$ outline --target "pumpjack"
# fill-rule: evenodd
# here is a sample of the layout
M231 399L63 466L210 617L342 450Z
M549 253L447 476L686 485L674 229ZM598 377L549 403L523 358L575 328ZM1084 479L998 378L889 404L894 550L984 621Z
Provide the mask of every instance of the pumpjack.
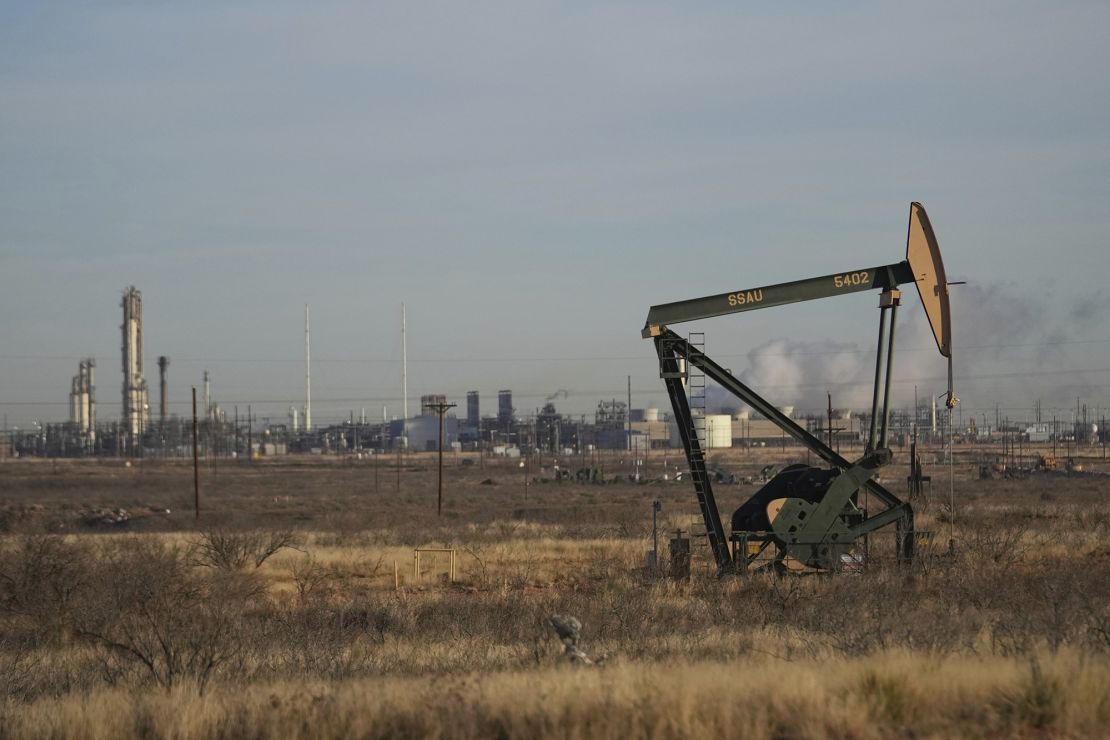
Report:
M896 557L901 564L913 561L915 545L913 508L874 479L882 468L893 460L888 444L889 404L895 342L895 322L902 297L899 285L915 283L940 354L948 360L947 408L954 408L958 401L953 390L949 289L937 241L923 206L915 201L910 208L905 260L896 263L652 306L641 336L654 340L660 372L670 399L706 529L708 543L720 573L744 571L768 550L775 566L834 572L848 562L857 562L852 553L871 532L894 526ZM669 328L673 324L865 291L879 289L879 329L869 434L863 455L855 462L847 460L713 360L698 345ZM685 387L692 366L817 455L828 467L792 465L778 473L732 514L731 537L726 537L706 465L703 443ZM860 491L866 491L883 506L874 513L860 506Z

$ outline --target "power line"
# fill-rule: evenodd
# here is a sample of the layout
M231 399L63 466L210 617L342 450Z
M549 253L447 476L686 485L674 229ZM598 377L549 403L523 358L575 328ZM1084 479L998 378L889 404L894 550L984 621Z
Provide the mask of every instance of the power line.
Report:
M595 361L641 361L651 356L638 354L623 356L584 355L549 357L527 357L519 356L501 357L487 356L472 358L453 356L409 359L409 363L469 363L478 364L516 362L580 362L584 360ZM873 349L856 348L852 345L839 349L781 352L759 352L757 348L747 352L718 354L717 356L729 358L748 358L754 353L759 357L790 357L852 355L872 355ZM1037 348L1072 345L1110 344L1110 338L1102 339L1065 340L1028 343L1013 343L966 345L958 345L953 348L959 351L972 351L1023 348ZM193 364L214 363L237 364L303 364L303 358L240 358L230 357L220 358L174 357L175 363ZM402 362L400 358L324 358L313 358L314 364L393 364ZM70 361L84 359L87 355L78 356L42 355L0 355L0 361ZM924 346L899 348L899 352L936 352L934 344Z

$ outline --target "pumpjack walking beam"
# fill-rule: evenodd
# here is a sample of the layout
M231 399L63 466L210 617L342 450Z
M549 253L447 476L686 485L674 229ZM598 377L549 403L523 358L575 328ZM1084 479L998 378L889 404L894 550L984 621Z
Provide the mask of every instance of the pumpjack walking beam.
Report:
M642 335L645 338L656 336L663 326L806 301L875 289L889 290L901 284L916 281L908 260L894 264L842 272L809 279L747 289L689 300L657 305L650 308Z
M641 336L654 339L662 375L672 402L710 542L719 569L723 571L734 568L683 386L680 359L694 366L770 420L830 464L844 471L873 469L890 459L886 444L896 309L900 301L899 284L915 282L941 354L949 360L949 386L947 406L952 407L957 403L951 385L951 333L947 283L937 243L923 206L912 202L908 229L906 260L892 264L654 306L650 310ZM780 411L667 327L672 324L874 289L882 289L880 324L871 430L866 457L854 466ZM898 526L898 553L901 560L913 558L913 508L867 476L861 483L889 508L851 529L854 536L894 523ZM886 370L881 430L876 437L884 353ZM890 314L890 328L886 328L887 310Z
M940 352L944 357L951 358L951 329L947 282L936 239L923 207L917 202L911 204L906 260L893 264L832 274L814 278L724 293L706 297L657 305L650 308L642 334L644 338L656 337L668 325L875 289L890 290L911 282L916 284Z

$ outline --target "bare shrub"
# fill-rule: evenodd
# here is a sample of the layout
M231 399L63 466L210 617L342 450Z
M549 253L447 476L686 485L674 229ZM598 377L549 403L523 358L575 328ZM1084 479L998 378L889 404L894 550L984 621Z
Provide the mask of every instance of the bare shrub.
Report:
M488 556L485 552L485 545L476 542L471 544L463 546L463 550L473 561L473 565L465 568L464 575L471 581L483 587L488 587L490 583L489 569L487 562Z
M965 536L962 549L968 561L980 567L984 564L996 564L1000 566L1009 566L1019 563L1027 554L1028 546L1026 541L1030 534L1030 528L1024 524L988 523L970 530Z
M14 546L4 548L0 553L0 612L27 618L34 633L43 636L58 636L64 628L89 585L90 548L53 535L34 535L14 539Z
M17 646L8 644L8 640L0 640L0 698L10 698L23 701L32 698L35 693L34 688L36 676L42 657L37 653L21 649Z
M205 574L192 567L182 549L153 542L134 540L105 551L97 564L96 597L77 618L78 634L105 652L106 670L112 670L118 663L138 665L157 685L167 689L191 680L202 693L216 671L243 650L243 618L248 605L260 596L261 586L252 574L226 571Z
M299 538L290 530L264 532L260 531L238 532L211 530L201 534L192 544L192 557L197 564L224 570L240 570L251 564L255 568L259 568L266 560L279 551L286 548L295 548L299 542Z
M291 574L297 593L298 602L303 605L316 599L327 590L329 586L337 577L335 569L324 565L315 560L312 556L308 555L301 561L294 564L291 569Z
M1110 511L1100 506L1078 506L1073 509L1071 513L1077 528L1083 531L1096 532L1104 532L1110 528Z
M312 592L308 592L304 603L296 607L277 610L267 615L271 633L267 648L267 663L279 672L297 675L312 675L334 680L373 673L381 663L375 649L384 642L386 634L395 630L395 615L387 604L349 605L337 604L321 598L311 599Z

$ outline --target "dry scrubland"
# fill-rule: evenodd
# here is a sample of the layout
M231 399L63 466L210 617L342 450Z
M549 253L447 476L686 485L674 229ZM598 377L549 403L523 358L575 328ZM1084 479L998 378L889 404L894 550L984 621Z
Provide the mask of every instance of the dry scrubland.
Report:
M862 576L717 579L703 561L688 584L652 580L639 567L650 544L650 501L662 499L664 526L689 528L697 511L689 483L591 485L534 481L525 492L523 471L507 461L462 467L449 457L445 515L436 517L433 457L407 459L398 491L393 459L376 472L367 461L317 461L205 466L201 523L193 522L191 470L183 464L4 462L0 473L0 736L343 737L610 737L710 735L735 737L1100 736L1110 724L1110 477L1042 474L1019 480L975 481L972 454L955 465L956 511L947 509L948 468L932 467L933 489L918 523L946 542L954 514L958 547L951 557L938 544L913 569L899 570L881 559ZM414 546L453 547L458 551L459 584L412 578ZM545 620L553 612L576 615L583 623L582 648L602 666L569 665ZM732 452L717 462L743 477L784 452ZM729 512L756 489L744 484L716 488L722 511ZM617 456L596 461L608 476L630 472ZM653 479L663 472L658 452L644 472ZM126 524L104 523L124 508ZM394 589L394 561L404 576ZM550 466L531 475L552 478Z

